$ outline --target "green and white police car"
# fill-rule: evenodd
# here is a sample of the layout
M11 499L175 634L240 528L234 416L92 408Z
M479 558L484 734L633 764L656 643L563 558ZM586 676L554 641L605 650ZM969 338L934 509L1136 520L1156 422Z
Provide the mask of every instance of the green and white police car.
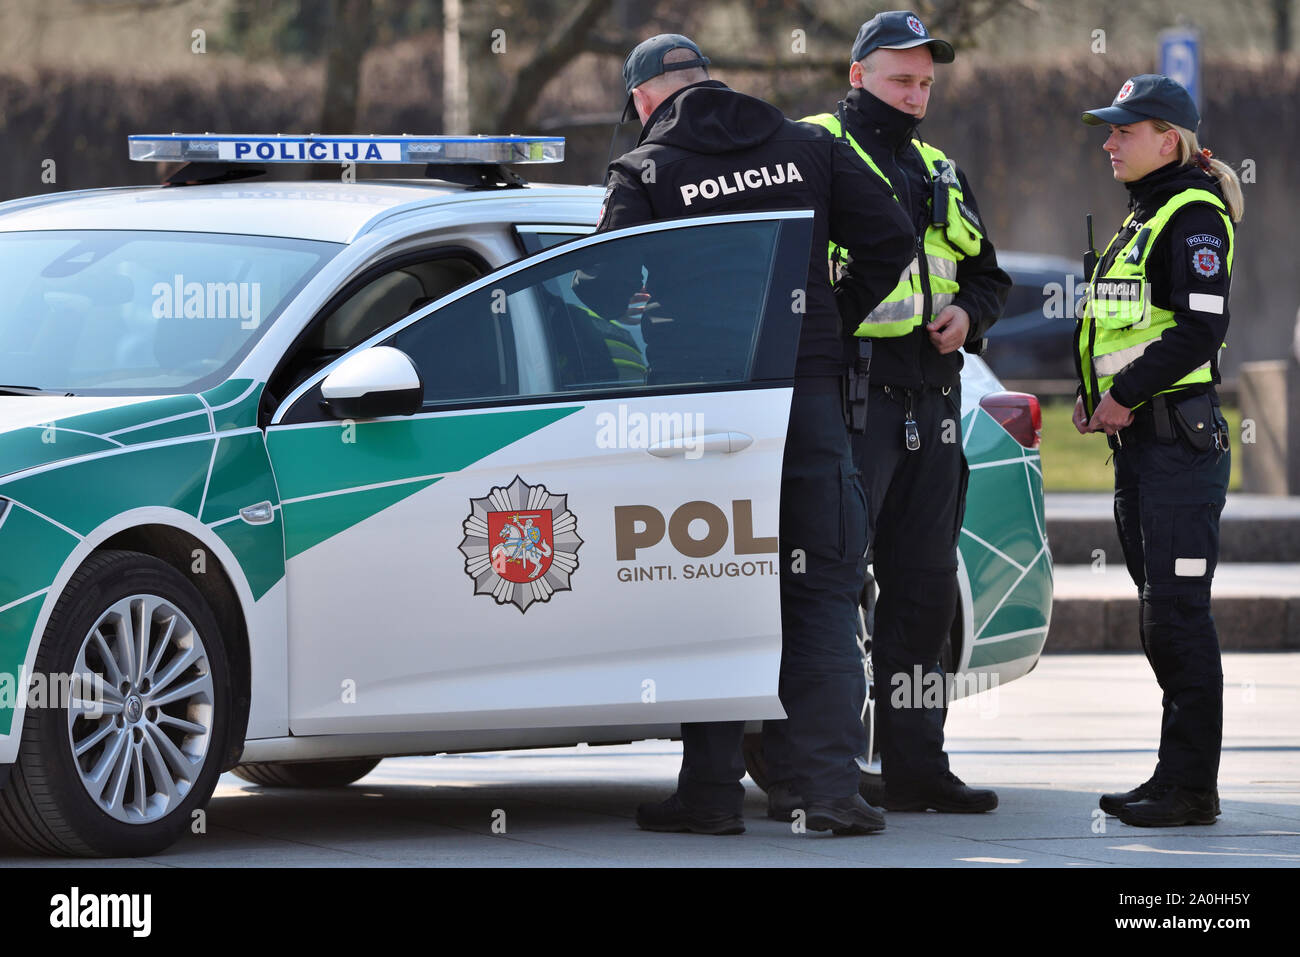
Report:
M134 158L187 162L164 186L53 193L0 204L0 789L0 831L30 853L139 856L174 843L228 768L262 784L308 787L352 782L384 757L673 737L682 721L780 718L777 535L780 474L797 332L790 294L802 285L812 220L804 211L666 221L592 236L602 189L527 185L500 163L560 159L563 143L552 138L223 136L131 137ZM1046 639L1052 570L1044 530L1035 401L1006 393L977 358L963 376L962 439L973 468L961 552L962 605L950 644L954 671L1007 681L1032 669ZM671 339L647 360L639 307L672 291L729 318L703 373L674 374ZM427 163L426 179L259 184L251 167L282 161ZM628 255L647 265L625 313L602 317L572 294L572 277ZM717 264L708 282L653 272L668 247Z

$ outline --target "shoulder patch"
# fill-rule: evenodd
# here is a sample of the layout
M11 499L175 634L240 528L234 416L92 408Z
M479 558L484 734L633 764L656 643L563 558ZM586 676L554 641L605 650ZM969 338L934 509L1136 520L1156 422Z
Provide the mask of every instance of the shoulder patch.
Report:
M1203 233L1193 235L1186 237L1187 246L1194 248L1198 246L1207 245L1217 249L1221 248L1223 240L1219 237L1212 234Z
M983 229L979 216L969 207L961 201L957 201L958 208L961 214L978 229L982 231Z
M1221 261L1217 252L1207 246L1203 246L1193 250L1191 255L1192 259L1192 268L1197 275L1204 279L1212 279L1220 273Z
M614 191L614 186L609 186L604 195L597 219L596 224L597 230L603 224L607 208Z

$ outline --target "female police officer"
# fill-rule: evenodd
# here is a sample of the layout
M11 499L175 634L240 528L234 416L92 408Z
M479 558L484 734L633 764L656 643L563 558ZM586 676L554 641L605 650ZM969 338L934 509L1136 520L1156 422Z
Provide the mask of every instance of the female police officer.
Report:
M1129 792L1103 795L1099 805L1128 825L1155 826L1214 823L1218 810L1217 779L1222 733L1222 671L1218 640L1210 610L1210 589L1218 554L1219 522L1230 471L1227 430L1213 385L1220 381L1216 358L1229 322L1228 296L1234 249L1233 223L1241 220L1243 196L1235 173L1196 143L1199 114L1187 90L1166 76L1140 75L1125 82L1110 106L1083 114L1084 123L1110 126L1103 149L1109 154L1114 176L1130 191L1130 215L1102 253L1091 278L1090 296L1076 331L1076 360L1082 384L1073 419L1079 432L1105 431L1114 453L1116 523L1128 569L1141 594L1141 643L1164 695L1158 764L1151 779Z

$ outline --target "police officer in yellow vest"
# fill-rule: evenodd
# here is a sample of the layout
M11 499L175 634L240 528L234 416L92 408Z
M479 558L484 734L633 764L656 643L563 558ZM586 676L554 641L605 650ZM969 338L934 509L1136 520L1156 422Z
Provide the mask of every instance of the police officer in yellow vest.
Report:
M974 351L1000 313L1012 281L998 266L966 176L942 151L918 139L917 126L925 114L936 63L953 62L952 45L930 36L923 22L911 11L889 11L862 25L852 50L849 78L852 88L834 113L804 118L846 139L885 183L915 225L917 253L890 294L868 316L845 316L853 355L871 351L865 420L851 423L855 458L866 492L876 580L880 587L872 635L877 735L881 748L884 791L864 785L863 797L890 810L977 812L997 807L994 791L969 788L951 772L943 746L944 707L911 708L920 695L899 694L899 682L933 681L957 607L957 537L962 521L968 472L961 445L960 348ZM769 814L780 819L794 800L781 783L787 748L779 721L764 726L764 754L770 769ZM832 263L843 261L843 252L831 246Z
M1217 778L1222 732L1222 672L1218 640L1210 609L1211 583L1218 557L1219 523L1230 472L1228 434L1214 386L1220 381L1217 360L1229 322L1228 295L1235 248L1233 225L1242 215L1242 193L1235 173L1196 143L1199 112L1185 88L1165 76L1141 74L1123 83L1111 106L1082 114L1085 123L1110 126L1103 148L1109 155L1114 177L1128 188L1131 212L1099 258L1075 337L1081 385L1073 420L1080 433L1104 431L1114 452L1116 522L1128 569L1140 592L1140 641L1164 695L1158 763L1151 778L1131 791L1102 795L1100 807L1129 825L1214 824L1218 811Z

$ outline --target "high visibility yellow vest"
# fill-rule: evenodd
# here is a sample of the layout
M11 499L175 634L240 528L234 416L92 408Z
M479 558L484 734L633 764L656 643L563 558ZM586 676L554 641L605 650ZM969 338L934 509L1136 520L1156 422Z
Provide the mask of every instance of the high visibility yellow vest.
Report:
M860 337L885 338L906 335L949 305L958 291L957 264L966 257L978 253L984 234L973 213L965 204L954 164L938 148L914 139L911 146L917 150L932 178L948 185L948 204L944 225L928 225L924 234L924 264L919 254L903 271L897 284L878 306L861 322L854 334ZM888 177L850 134L846 134L837 115L827 113L806 117L802 121L816 124L845 139L868 165L889 187L896 200L898 195ZM833 242L828 253L835 270L848 257ZM925 309L927 294L930 302L929 315Z
M1210 191L1192 187L1173 196L1120 248L1103 274L1101 267L1122 233L1134 219L1132 212L1100 258L1091 281L1076 340L1081 363L1086 411L1091 415L1103 394L1111 388L1115 375L1136 359L1174 323L1174 311L1151 304L1145 265L1171 218L1189 203L1204 202L1216 207L1223 220L1230 244L1225 268L1230 279L1235 248L1231 219L1222 200ZM1157 394L1175 391L1188 385L1213 382L1211 361L1206 361ZM1218 252L1207 248L1203 254L1217 258Z
M576 304L580 310L588 315L601 334L620 381L644 382L648 367L641 351L637 346L632 335L622 324L612 320L606 320L586 305Z

